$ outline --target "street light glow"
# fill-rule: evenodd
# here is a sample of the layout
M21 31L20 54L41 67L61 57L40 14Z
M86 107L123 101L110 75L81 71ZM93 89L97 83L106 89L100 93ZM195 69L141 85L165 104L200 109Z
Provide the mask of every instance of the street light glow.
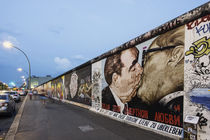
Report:
M17 86L16 85L14 82L10 82L9 85L13 86Z
M13 46L13 44L9 41L5 41L2 43L5 48L12 48Z
M17 71L22 72L24 70L21 68L17 68Z

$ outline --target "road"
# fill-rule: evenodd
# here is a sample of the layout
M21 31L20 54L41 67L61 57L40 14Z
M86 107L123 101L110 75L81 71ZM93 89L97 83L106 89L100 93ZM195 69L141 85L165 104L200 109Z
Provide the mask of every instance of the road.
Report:
M91 140L135 140L140 139L159 140L170 139L168 138L149 131L143 130L139 128L113 120L98 114L92 112L86 109L72 105L68 104L56 103L51 103L48 101L46 106L42 105L39 98L31 100L28 98L26 102L17 133L16 132L15 140L59 140L57 139L66 140L70 139L73 140L82 140L86 139Z
M0 140L5 137L5 136L11 125L15 117L15 115L14 115L11 117L7 116L3 115L5 116L0 116ZM26 96L21 96L21 102L16 103L16 113L17 113L25 97Z

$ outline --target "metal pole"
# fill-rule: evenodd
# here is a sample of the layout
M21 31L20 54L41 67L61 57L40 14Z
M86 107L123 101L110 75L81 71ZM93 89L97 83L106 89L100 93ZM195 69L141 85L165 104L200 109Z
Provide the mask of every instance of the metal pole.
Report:
M12 45L12 47L13 47L22 52L25 56L28 62L29 66L29 72L28 76L29 78L28 85L28 89L31 89L31 69L30 62L27 55L26 54L26 53L19 48L15 46Z

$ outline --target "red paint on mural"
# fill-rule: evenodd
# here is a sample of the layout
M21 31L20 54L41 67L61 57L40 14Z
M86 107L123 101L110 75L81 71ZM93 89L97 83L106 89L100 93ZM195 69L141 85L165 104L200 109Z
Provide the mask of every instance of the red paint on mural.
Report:
M207 15L203 17L193 21L186 24L187 25L187 29L190 30L197 26L203 22L210 21L210 15Z
M170 114L166 113L156 112L155 115L155 121L168 124L173 125L181 126L180 120L180 116Z

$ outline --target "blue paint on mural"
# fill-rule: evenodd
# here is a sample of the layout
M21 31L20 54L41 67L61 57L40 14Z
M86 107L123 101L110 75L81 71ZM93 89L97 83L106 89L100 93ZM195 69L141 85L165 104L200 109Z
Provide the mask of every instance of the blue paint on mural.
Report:
M204 106L210 110L210 89L206 88L196 88L195 90L194 88L190 94L190 98L192 102L203 105Z

